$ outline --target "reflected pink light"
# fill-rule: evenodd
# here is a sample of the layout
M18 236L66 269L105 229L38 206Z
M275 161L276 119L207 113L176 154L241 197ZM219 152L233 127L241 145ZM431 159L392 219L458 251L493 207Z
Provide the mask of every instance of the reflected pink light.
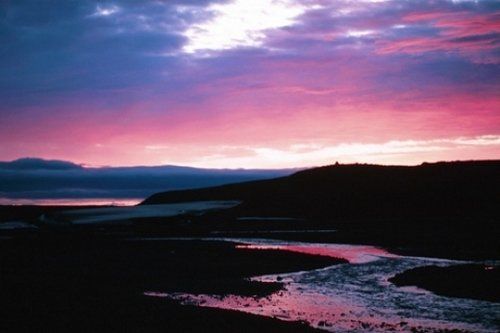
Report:
M146 296L167 298L178 301L182 304L231 310L235 310L268 317L276 318L287 321L304 321L315 327L334 332L383 332L387 331L398 332L437 332L451 328L448 323L429 320L421 320L415 321L397 316L390 318L380 315L375 309L371 309L362 305L351 303L344 298L334 298L319 294L310 295L304 294L299 287L289 284L285 290L263 298L245 297L233 295L229 295L222 298L210 295L197 295L178 293L144 292ZM417 326L421 329L416 330Z
M354 247L347 245L331 244L325 244L324 246L294 245L273 245L251 244L244 244L242 245L236 245L237 250L238 249L269 250L279 250L312 255L326 256L329 257L346 259L351 263L364 263L372 261L378 257L399 257L382 249L370 246L360 246Z
M419 316L412 317L403 316L397 312L381 310L372 306L369 300L365 300L367 290L362 286L360 290L350 285L349 279L339 282L339 286L321 285L315 286L318 280L310 279L305 282L295 281L296 277L304 272L298 272L289 274L277 274L255 277L250 280L262 283L284 283L284 289L269 296L260 298L229 295L222 297L217 295L176 293L165 293L153 291L146 291L144 295L154 297L161 297L177 301L185 305L191 305L239 311L289 321L304 321L315 327L334 332L384 332L388 331L399 332L441 332L452 329L457 329L464 332L474 331L474 327L464 323L430 319ZM264 250L277 250L344 258L354 263L366 263L377 260L381 257L396 257L382 249L369 246L365 246L341 244L327 244L275 243L279 241L266 240L264 244L262 240L255 240L225 239L231 241L241 243L235 247L241 249ZM364 271L365 265L353 265L347 264L342 268L357 267ZM377 293L379 297L385 297L377 288L370 291ZM383 293L392 292L388 287ZM407 297L413 297L410 293Z
M136 205L144 199L126 198L85 198L63 199L22 199L0 198L0 205L26 205L49 206L132 206Z

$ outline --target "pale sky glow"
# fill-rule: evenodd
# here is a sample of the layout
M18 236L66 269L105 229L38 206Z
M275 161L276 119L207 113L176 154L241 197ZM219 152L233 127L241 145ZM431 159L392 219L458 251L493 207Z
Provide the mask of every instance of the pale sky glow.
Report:
M294 23L294 19L305 11L305 7L292 0L261 0L257 1L238 0L225 4L217 4L211 5L208 9L215 14L214 18L206 22L194 25L187 30L185 34L189 40L188 44L184 46L184 51L188 53L192 53L205 50L223 50L238 47L255 47L261 45L265 36L264 31L268 29L273 29L283 27Z
M307 167L331 164L337 161L346 163L404 164L408 165L417 164L423 160L430 161L439 161L443 153L460 150L470 158L474 158L475 150L479 147L490 147L494 151L500 148L500 135L485 135L474 137L463 137L428 140L416 140L390 141L378 144L366 143L345 143L334 145L308 144L292 145L286 149L263 147L250 148L246 147L215 147L214 150L219 152L196 159L187 161L180 161L178 163L210 168L222 165L229 168L237 168L243 165L250 167L281 168L292 165L298 167ZM225 155L224 152L238 149L250 152L245 156L237 156ZM171 149L167 146L161 147L156 145L155 150ZM487 154L482 159L490 158ZM403 159L407 163L400 163ZM154 147L145 147L149 150Z
M118 12L119 10L119 8L117 6L113 5L106 7L99 5L98 4L95 13L91 16L109 16L114 14Z
M352 37L362 37L370 35L375 33L375 31L371 30L351 30L347 32L347 36Z

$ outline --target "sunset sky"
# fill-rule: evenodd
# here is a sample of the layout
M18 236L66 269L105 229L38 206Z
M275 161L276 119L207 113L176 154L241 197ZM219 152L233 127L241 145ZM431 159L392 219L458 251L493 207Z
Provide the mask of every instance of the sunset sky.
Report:
M426 161L500 158L500 1L352 0L240 0L32 1L16 0L0 2L0 160L10 160L26 156L68 160L92 166L150 165L171 164L205 167L281 168L357 162L392 164L415 164Z

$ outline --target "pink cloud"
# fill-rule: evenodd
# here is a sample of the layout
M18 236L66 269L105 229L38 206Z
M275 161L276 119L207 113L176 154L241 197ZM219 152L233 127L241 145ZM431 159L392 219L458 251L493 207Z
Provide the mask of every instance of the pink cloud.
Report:
M446 52L444 53L454 52L458 53L477 62L492 63L496 63L500 62L500 58L493 54L484 54L484 52L494 50L499 48L500 38L500 13L486 14L477 14L466 12L425 12L423 13L412 13L405 16L401 19L403 24L423 24L438 29L437 35L426 35L411 37L400 38L393 40L382 40L377 42L378 48L377 53L382 54L400 53L415 54L434 51Z

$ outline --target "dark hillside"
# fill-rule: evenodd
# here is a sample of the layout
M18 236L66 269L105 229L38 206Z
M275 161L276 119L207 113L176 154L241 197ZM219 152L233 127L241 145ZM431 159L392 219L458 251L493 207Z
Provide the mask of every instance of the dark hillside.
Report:
M343 220L360 219L451 218L498 218L500 210L500 161L471 161L469 162L446 162L411 166L345 165L334 165L302 171L289 176L270 180L249 182L194 190L158 193L145 200L142 204L153 204L200 200L240 200L244 202L236 209L238 216L290 216L323 219Z

